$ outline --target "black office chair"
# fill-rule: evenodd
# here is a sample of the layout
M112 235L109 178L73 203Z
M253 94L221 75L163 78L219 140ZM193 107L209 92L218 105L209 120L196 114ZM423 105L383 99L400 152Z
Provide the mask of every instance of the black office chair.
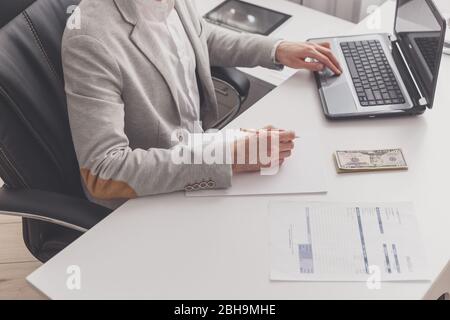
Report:
M0 190L0 214L19 216L23 218L23 235L26 246L37 259L43 262L48 260L111 213L111 210L89 202L83 193L78 165L75 154L69 126L61 61L61 39L68 16L67 8L80 2L79 0L37 0L28 6L30 1L13 1L7 0L8 11L1 8L6 4L0 4L0 33L0 176L6 184ZM239 96L240 102L247 96L249 88L248 79L234 69L217 68L213 70L215 79L229 85ZM4 17L12 12L16 15L12 17ZM14 2L18 7L11 8Z
M219 115L220 120L213 126L218 129L222 129L239 114L245 101L247 100L250 88L250 82L245 74L233 68L213 67L212 66L211 71L216 93L218 99L221 112Z

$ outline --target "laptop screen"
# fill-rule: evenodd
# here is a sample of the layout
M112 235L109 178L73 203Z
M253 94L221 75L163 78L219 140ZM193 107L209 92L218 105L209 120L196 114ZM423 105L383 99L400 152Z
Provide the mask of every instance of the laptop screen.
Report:
M430 0L398 0L398 8L395 29L397 37L411 69L416 76L420 77L420 83L424 90L423 94L431 100L429 103L432 103L440 64L445 36L445 24L439 14Z

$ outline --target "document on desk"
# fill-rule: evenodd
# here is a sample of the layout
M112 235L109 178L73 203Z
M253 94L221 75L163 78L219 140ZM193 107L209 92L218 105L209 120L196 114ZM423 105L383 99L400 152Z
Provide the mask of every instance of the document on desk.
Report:
M329 167L326 162L327 158L316 139L311 136L301 136L295 143L295 148L292 154L279 169L276 174L262 175L260 172L235 175L232 179L232 187L226 189L210 190L206 190L191 192L187 192L185 196L192 197L233 196L265 195L284 194L314 194L327 192L327 181L325 173L325 168Z
M313 204L307 205L297 202L272 202L269 207L270 213L271 281L332 281L358 282L377 281L381 282L398 281L429 281L424 253L421 246L417 223L411 204L402 203L380 204Z
M237 68L241 71L257 78L260 78L265 81L275 86L279 86L291 77L298 72L298 70L286 67L282 70L274 70L268 69L261 67L254 68Z

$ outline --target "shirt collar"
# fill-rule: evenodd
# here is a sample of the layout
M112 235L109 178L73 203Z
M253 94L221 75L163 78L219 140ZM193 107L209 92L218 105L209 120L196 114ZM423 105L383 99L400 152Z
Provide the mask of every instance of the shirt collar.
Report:
M161 22L166 21L169 16L174 9L175 0L163 0L159 1L155 0L135 0L137 4L138 8L145 20L152 22Z

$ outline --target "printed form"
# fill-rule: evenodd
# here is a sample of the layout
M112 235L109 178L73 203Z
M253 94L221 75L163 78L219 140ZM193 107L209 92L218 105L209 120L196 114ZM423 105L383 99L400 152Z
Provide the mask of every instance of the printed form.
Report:
M424 254L419 237L418 225L411 204L401 203L372 205L368 204L307 204L296 202L272 202L270 206L271 258L271 281L333 281L366 282L372 275L379 275L379 281L429 281Z

